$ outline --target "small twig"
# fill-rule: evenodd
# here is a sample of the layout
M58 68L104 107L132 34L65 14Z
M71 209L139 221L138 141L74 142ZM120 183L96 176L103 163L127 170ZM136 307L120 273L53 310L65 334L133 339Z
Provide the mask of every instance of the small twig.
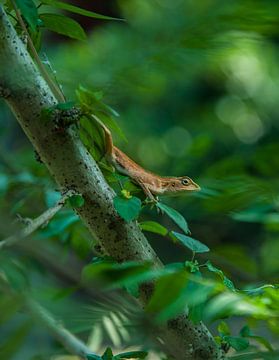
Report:
M55 205L47 210L39 216L33 220L30 221L27 226L18 232L18 233L11 236L5 239L0 242L0 250L1 250L6 247L13 245L31 234L39 228L50 221L51 218L63 207L65 203L68 198L75 194L76 193L72 190L68 190Z
M48 73L41 61L41 60L38 55L37 51L31 39L27 29L19 11L14 1L15 0L11 0L11 2L14 8L17 18L18 21L22 29L26 34L28 43L30 47L30 49L40 70L42 75L49 86L57 98L59 102L65 102L65 98L64 95L51 78Z
M26 296L25 297L25 308L30 315L39 323L46 327L47 329L58 342L60 342L69 353L74 354L78 356L82 359L86 359L86 354L93 354L91 350L80 340L76 337L63 326L60 321L58 321L43 307L40 304Z
M63 326L61 322L54 318L50 312L37 302L31 298L29 293L21 293L23 309L37 322L45 327L49 332L58 342L62 344L65 349L70 353L76 355L82 359L86 359L86 354L94 354L86 345ZM16 291L11 288L4 274L0 274L0 285L1 291L3 291L9 296L15 298L15 296L20 295Z

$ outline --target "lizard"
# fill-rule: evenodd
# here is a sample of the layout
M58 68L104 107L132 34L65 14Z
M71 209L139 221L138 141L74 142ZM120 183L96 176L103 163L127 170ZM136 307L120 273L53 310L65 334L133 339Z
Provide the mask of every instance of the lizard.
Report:
M143 168L130 158L122 151L114 145L111 132L97 116L91 115L98 123L104 131L105 141L105 158L118 172L131 178L132 181L141 187L146 196L155 203L157 200L155 196L162 195L169 195L187 191L196 191L200 190L200 186L193 181L190 177L186 176L173 177L169 176L159 176Z

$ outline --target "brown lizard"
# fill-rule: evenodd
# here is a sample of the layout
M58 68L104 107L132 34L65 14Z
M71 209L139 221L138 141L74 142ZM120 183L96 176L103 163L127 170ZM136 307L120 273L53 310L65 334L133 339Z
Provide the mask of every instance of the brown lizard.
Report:
M92 116L100 125L104 131L105 137L105 143L106 151L105 156L108 162L120 173L129 176L132 180L140 186L148 198L149 198L153 201L157 201L154 195L158 195L173 194L184 191L195 191L200 190L200 186L187 176L177 177L163 177L146 170L136 163L113 144L112 136L110 131L96 116L92 115Z

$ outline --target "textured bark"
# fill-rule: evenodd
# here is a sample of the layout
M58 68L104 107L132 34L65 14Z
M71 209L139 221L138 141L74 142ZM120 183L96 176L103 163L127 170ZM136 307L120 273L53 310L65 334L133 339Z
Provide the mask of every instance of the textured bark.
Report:
M14 30L1 6L0 8L0 91L17 118L25 133L61 189L72 189L82 194L85 200L85 205L77 210L81 218L87 226L92 234L101 244L109 255L118 261L136 260L143 261L151 261L155 267L161 267L162 264L135 222L126 223L117 215L112 202L114 194L106 182L100 170L94 160L81 142L76 132L72 129L58 129L54 122L43 120L41 114L42 109L50 107L58 103L45 81L41 76L23 44ZM206 327L202 324L195 325L187 319L186 314L168 322L166 326L159 329L159 334L169 352L178 360L191 359L221 359L222 355ZM143 307L149 299L152 292L153 283L141 287L141 302Z

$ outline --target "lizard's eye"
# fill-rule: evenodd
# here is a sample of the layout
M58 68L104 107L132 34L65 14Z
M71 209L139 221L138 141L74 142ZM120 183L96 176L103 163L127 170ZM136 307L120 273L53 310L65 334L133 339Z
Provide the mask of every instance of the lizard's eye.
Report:
M185 185L186 186L190 184L190 183L189 179L186 178L181 180L182 185Z

